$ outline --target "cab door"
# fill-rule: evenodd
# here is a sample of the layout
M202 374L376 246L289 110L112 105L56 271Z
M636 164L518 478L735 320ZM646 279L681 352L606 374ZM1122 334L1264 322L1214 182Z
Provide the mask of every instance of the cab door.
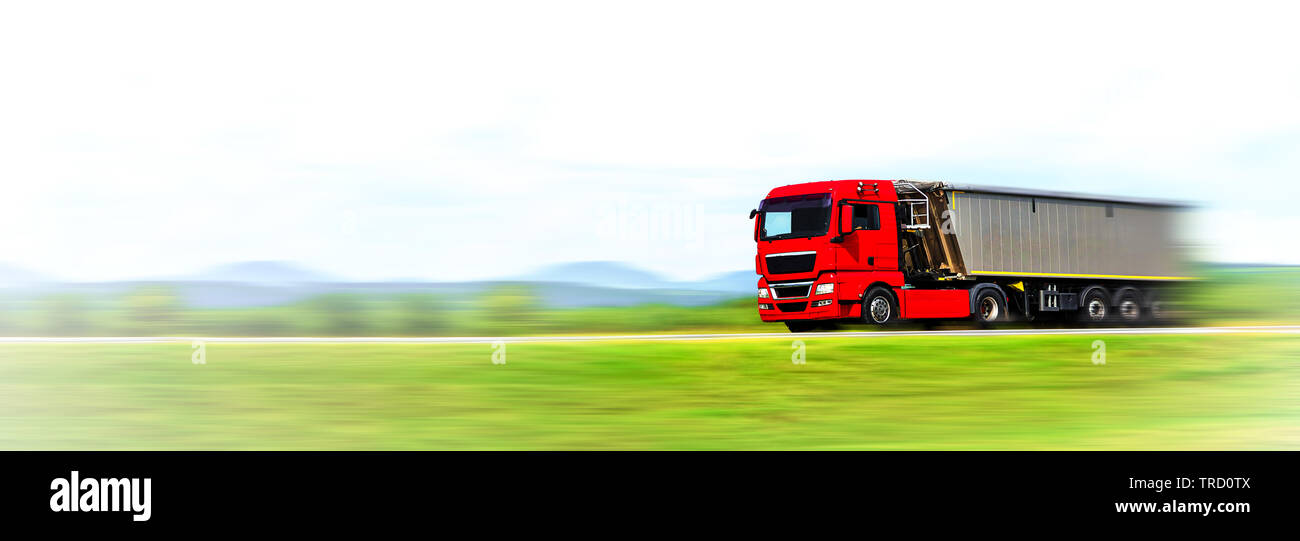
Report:
M897 232L894 203L852 201L839 205L840 215L836 223L840 230L843 242L839 244L842 248L837 255L837 269L844 271L898 271L898 253Z

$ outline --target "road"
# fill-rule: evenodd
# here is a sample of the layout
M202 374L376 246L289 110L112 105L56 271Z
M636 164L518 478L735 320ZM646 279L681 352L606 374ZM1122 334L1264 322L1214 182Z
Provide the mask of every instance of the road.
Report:
M819 337L860 338L947 336L966 337L1009 336L1116 335L1201 335L1224 334L1300 334L1300 325L1278 325L1270 326L1170 327L1136 328L1037 329L937 330L906 330L890 331L790 333L786 332L636 335L501 337L0 337L0 344L41 343L186 343L196 341L215 343L431 343L464 344L505 342L512 343L535 342L632 341L696 341L750 339L803 339Z

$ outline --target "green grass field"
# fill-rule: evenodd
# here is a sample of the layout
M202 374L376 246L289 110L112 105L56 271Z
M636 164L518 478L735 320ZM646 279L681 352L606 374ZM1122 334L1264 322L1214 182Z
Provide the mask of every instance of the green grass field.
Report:
M0 449L1224 449L1296 449L1300 443L1300 337L1279 335L1220 336L1106 336L1107 364L1093 365L1092 336L983 337L804 337L806 365L793 365L791 339L697 342L528 343L507 345L506 365L493 365L490 345L208 344L206 365L192 365L189 344L134 345L74 344L0 345Z

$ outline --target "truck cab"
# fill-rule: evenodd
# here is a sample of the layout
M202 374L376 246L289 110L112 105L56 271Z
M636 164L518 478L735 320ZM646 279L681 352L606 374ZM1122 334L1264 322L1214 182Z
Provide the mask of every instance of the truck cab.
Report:
M906 282L899 267L899 224L897 215L899 200L891 181L865 180L840 180L789 185L773 189L755 211L754 237L758 247L755 262L756 271L761 277L758 286L759 313L762 320L792 322L792 328L803 327L805 322L861 317L863 293L872 286L901 291ZM898 310L895 303L885 308Z

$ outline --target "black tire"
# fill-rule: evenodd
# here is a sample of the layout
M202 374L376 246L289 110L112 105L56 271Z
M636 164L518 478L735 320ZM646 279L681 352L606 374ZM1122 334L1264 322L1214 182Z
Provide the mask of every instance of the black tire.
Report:
M1153 325L1166 325L1172 323L1169 313L1169 305L1161 299L1157 298L1150 302L1146 311L1146 317L1148 322Z
M1109 322L1111 318L1111 308L1104 292L1099 289L1092 289L1081 299L1078 309L1078 318L1080 322L1090 324L1101 324Z
M1146 314L1147 310L1143 307L1136 293L1131 290L1122 294L1116 306L1116 320L1128 325L1136 325L1145 323L1147 318Z
M816 329L819 323L815 321L786 321L785 323L789 331L793 333L798 333L807 332Z
M1161 325L1167 323L1169 318L1168 308L1169 308L1157 291L1146 291L1144 297L1146 302L1143 306L1143 321L1149 325Z
M882 326L891 325L898 321L898 304L892 292L886 288L878 286L869 289L863 297L861 316L864 322Z
M982 326L988 326L995 323L1009 320L1006 302L999 290L989 288L981 291L976 295L975 306L972 318Z

